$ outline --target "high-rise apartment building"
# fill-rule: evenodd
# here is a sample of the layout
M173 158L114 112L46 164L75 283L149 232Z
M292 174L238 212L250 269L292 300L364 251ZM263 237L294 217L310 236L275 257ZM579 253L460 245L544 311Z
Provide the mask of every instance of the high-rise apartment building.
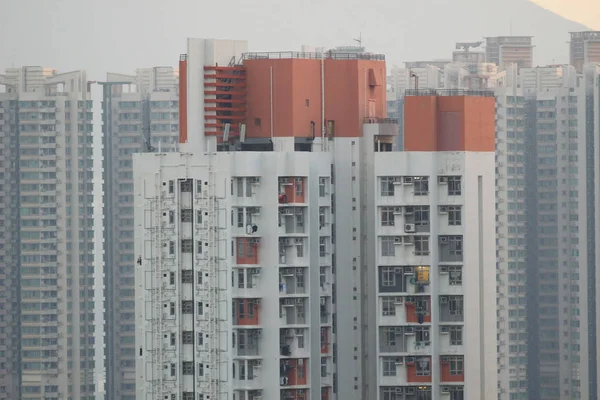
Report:
M595 257L596 244L594 222L595 167L592 160L597 133L598 103L597 67L589 67L585 85L572 66L546 67L519 70L513 66L507 72L497 90L497 228L499 387L499 399L532 399L597 398L596 357L595 311L595 283Z
M4 91L0 96L0 129L2 133L2 185L3 211L1 215L3 228L2 281L5 287L2 291L2 353L1 367L6 373L2 375L0 398L15 399L95 399L103 373L103 328L94 322L101 318L102 272L94 268L94 247L92 161L92 116L89 84L83 71L64 73L39 67L10 68L0 78Z
M582 74L584 65L588 63L600 63L600 31L586 31L584 32L572 32L570 35L570 64L575 67L578 72Z
M486 62L493 63L499 66L500 70L505 70L510 64L515 64L520 68L529 68L533 67L533 52L532 37L526 36L501 36L499 37L486 37L485 42L485 46Z
M136 338L136 397L154 399L332 399L432 400L445 396L453 400L496 397L494 286L494 224L493 165L494 97L442 96L440 92L411 93L409 152L392 152L397 134L397 121L385 118L385 63L382 55L363 53L247 53L247 42L189 39L187 56L181 58L181 152L134 155L134 171Z
M178 71L170 67L155 67L137 70L135 75L108 74L106 82L102 83L104 91L103 106L103 135L104 204L104 231L106 292L105 307L107 399L135 400L135 356L134 275L135 259L134 255L133 190L133 153L146 152L155 149L165 152L177 150L179 128Z

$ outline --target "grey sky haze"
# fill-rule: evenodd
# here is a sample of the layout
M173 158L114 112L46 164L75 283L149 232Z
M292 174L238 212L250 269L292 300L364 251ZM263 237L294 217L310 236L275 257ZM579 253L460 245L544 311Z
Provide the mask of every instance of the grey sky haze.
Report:
M39 65L66 70L86 68L91 79L103 79L105 72L133 72L135 68L159 65L176 65L180 53L185 52L186 37L206 37L250 40L250 51L297 50L304 44L327 47L348 44L361 33L368 50L386 53L389 64L407 61L450 57L455 42L480 40L484 36L506 35L513 34L535 36L535 60L537 64L568 62L568 32L587 29L582 25L569 21L525 0L299 0L293 1L271 0L234 0L217 2L202 0L0 0L0 70L10 66Z

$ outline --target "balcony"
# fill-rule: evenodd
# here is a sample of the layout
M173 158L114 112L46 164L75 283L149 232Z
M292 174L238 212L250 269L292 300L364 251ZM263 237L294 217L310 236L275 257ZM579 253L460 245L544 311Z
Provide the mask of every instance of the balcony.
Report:
M460 355L455 355L451 356L440 356L440 369L441 371L440 382L464 382L464 356Z
M287 204L296 204L301 205L305 203L306 183L306 178L300 177L280 177L279 180L279 190L278 201L281 207Z
M307 320L307 308L306 306L307 302L307 298L285 298L280 300L280 317L282 325L305 325Z
M236 240L236 264L245 265L255 265L259 264L259 250L260 238L241 238L237 237Z
M295 358L307 356L310 354L310 343L309 338L310 338L308 329L302 328L282 328L280 331L280 337L279 341L280 345L280 357L291 357Z
M245 298L257 298L261 296L261 282L260 278L261 274L261 269L257 267L252 268L234 268L234 272L233 279L234 287L232 291L234 297Z
M233 325L246 326L259 326L260 303L260 299L233 299Z
M306 268L281 268L279 276L280 278L279 289L280 295L284 296L291 295L302 295L306 294L306 281L305 274L309 270Z
M301 235L305 234L305 217L306 207L281 207L279 210L279 236L297 235Z
M279 238L279 261L280 265L292 266L294 265L305 266L309 265L308 253L305 250L305 244L307 244L306 238Z
M440 296L440 322L464 322L464 311L463 296L459 295L451 295L447 296Z
M259 228L261 225L261 211L260 207L235 207L232 211L232 219L234 226L232 229L232 235L239 237L247 236L256 237L260 237L260 232Z
M235 342L237 350L236 355L240 357L245 357L260 356L260 348L259 346L261 334L261 329L238 329L234 334Z
M308 385L308 358L297 358L295 359L284 359L280 360L280 386L284 387L295 386L304 386Z

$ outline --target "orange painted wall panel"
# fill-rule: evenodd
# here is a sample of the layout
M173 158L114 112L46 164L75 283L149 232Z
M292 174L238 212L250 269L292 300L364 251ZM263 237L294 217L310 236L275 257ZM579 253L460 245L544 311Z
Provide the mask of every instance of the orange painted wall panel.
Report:
M273 137L305 137L320 136L323 128L322 107L322 83L324 87L325 109L325 120L335 120L335 137L361 137L364 117L386 117L385 72L385 61L324 59L324 81L322 82L321 59L262 59L245 61L247 84L247 103L246 138L266 138L271 136L271 118L273 122Z
M407 96L405 100L405 126L404 147L406 151L474 151L478 152L495 151L495 101L494 97L472 96Z
M416 364L411 364L413 365L408 365L406 366L407 378L407 382L412 383L425 383L433 381L431 375L425 376L417 376L417 368Z
M405 303L406 311L406 319L408 323L419 323L418 316L416 312L416 304L414 303ZM431 323L431 315L429 311L428 312L427 314L423 316L423 323ZM431 309L430 304L430 300L428 300L428 305L427 309L430 310Z
M288 385L292 386L295 385L306 385L308 381L308 359L303 359L302 358L303 362L301 366L298 359L290 359L290 369L287 374L288 380Z
M245 264L254 265L258 264L258 244L251 243L249 239L245 238L238 238L236 241L236 264Z
M180 129L179 138L179 143L187 143L187 60L180 60L179 63L179 125Z
M441 361L440 366L441 373L440 382L444 383L445 382L464 382L464 373L459 375L452 375L450 372L450 363L448 362ZM464 367L463 370L464 372Z
M237 299L235 305L235 317L236 315L235 322L236 325L248 326L249 325L254 326L259 325L259 306L255 303L250 303L248 299Z

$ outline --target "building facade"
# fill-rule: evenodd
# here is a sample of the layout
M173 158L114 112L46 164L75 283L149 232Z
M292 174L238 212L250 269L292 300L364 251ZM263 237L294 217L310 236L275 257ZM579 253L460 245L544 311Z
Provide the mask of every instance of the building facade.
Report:
M515 64L520 68L530 68L534 67L532 37L526 36L502 36L498 37L485 37L485 46L486 62L498 65L500 71L505 70L510 64Z
M569 47L570 51L570 65L574 66L579 73L583 73L584 65L590 63L596 63L600 62L600 31L587 31L583 32L572 32L571 34Z
M96 322L101 317L102 273L94 268L93 184L92 157L92 117L89 85L84 71L64 73L38 67L11 68L0 76L0 83L6 89L0 96L2 107L3 167L3 221L6 252L2 264L4 282L7 286L2 304L7 316L2 319L4 345L2 366L5 371L0 398L45 399L73 398L82 399L95 399L103 376L103 332Z
M146 152L155 149L165 152L177 150L179 128L178 71L170 67L156 67L136 70L136 75L108 74L107 81L103 83L103 126L104 216L104 254L106 285L105 309L107 398L112 399L135 400L135 356L134 275L135 257L134 253L133 194L133 153Z
M596 344L595 323L595 286L587 283L591 279L595 280L595 237L593 225L595 204L593 200L595 169L587 152L594 148L597 113L597 67L590 66L584 79L570 66L551 66L510 72L497 90L497 187L498 277L499 399L532 399L595 398L597 380L595 362ZM581 220L588 220L588 226L582 225Z
M382 56L368 53L242 53L245 42L190 39L180 70L187 70L186 102L179 115L204 103L205 116L188 115L180 136L180 152L134 155L135 198L134 202L136 277L136 391L139 398L198 398L252 400L268 398L303 399L436 399L442 395L457 400L476 396L496 398L493 277L493 251L485 250L494 245L493 206L493 98L446 97L438 101L438 92L414 97L426 122L421 126L411 118L410 152L393 152L398 123L385 117L385 64ZM412 347L385 348L383 332L389 326L402 331L397 340ZM432 181L425 196L409 194L410 179ZM381 225L384 208L402 213L397 226ZM465 225L449 225L447 206L463 212ZM388 286L398 269L405 286ZM437 127L454 140L438 143ZM429 208L416 225L414 208ZM235 103L238 110L222 110L214 104ZM398 197L383 195L383 188L398 188ZM390 176L407 180L405 187L388 181ZM449 176L458 192L447 195ZM382 251L398 250L398 259ZM462 346L460 340L470 341L474 347ZM424 143L416 138L427 130ZM388 242L398 236L404 243ZM241 108L247 117L237 118ZM450 329L456 340L450 344ZM415 280L408 279L412 267Z

